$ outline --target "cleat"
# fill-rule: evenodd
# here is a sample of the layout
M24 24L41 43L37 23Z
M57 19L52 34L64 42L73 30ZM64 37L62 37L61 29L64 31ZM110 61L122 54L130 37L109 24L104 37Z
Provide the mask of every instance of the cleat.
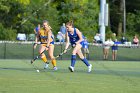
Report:
M58 68L56 66L52 68L55 70L55 72Z
M91 63L89 67L88 65L88 72L91 72L92 68L92 67Z
M70 67L67 68L72 72L74 72L74 67L70 66Z
M45 69L47 69L49 67L49 63L47 62L46 61L44 68Z

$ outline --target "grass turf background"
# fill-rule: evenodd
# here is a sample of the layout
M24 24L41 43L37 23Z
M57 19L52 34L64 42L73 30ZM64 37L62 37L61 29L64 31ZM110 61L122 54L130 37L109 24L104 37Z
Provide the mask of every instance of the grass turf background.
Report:
M50 63L50 67L46 70L43 69L43 62L40 60L34 61L36 62L32 65L30 64L30 60L14 60L8 59L10 60L0 60L0 93L140 93L140 88L139 90L140 84L140 62L132 61L128 62L124 61L95 61L90 61L90 62L93 66L93 70L91 73L87 73L87 68L81 61L77 61L75 68L75 72L73 73L69 72L68 67L70 64L70 60L66 60L64 61L58 60L57 64L58 66L58 71L53 71L52 66ZM40 70L40 73L36 72L36 68Z

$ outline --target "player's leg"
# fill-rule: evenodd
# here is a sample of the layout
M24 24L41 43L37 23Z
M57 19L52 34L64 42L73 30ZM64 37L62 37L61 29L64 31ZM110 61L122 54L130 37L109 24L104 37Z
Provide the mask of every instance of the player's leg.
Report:
M115 58L115 50L112 50L112 59L114 62Z
M117 50L115 50L114 53L114 60L116 60L117 56Z
M103 48L104 58L104 60L106 60L108 55L107 54L107 48Z
M92 66L93 65L89 64L88 60L84 57L82 52L80 48L77 52L77 53L80 58L85 64L88 68L88 72L91 72L92 68Z
M52 63L54 70L57 70L56 63L56 59L55 59L53 54L54 52L54 45L52 43L49 47L48 53Z
M107 49L105 47L105 61L107 58Z
M74 68L76 61L76 55L77 51L81 48L81 45L79 44L77 44L73 49L71 57L71 66L69 68L70 71L73 72L74 72Z
M107 47L105 50L105 59L107 60L108 59L109 49Z
M43 53L42 55L41 53L45 50L46 47L42 45L41 45L39 49L39 53L41 54L41 59L42 59L45 64L44 68L46 68L44 69L48 68L49 62L47 62L47 59L45 54Z
M106 55L105 48L103 48L103 59L105 60L106 59Z
M86 48L86 59L88 57L89 59L89 50L90 49Z
M83 48L84 57L86 58L87 54L86 56L87 52L86 54L86 48Z
M106 56L107 54L106 59L108 59L109 51L109 49L107 49L107 51Z

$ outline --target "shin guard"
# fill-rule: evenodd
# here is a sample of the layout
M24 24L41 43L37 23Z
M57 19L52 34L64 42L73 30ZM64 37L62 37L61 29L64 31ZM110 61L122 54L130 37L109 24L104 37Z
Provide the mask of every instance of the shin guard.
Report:
M76 55L72 55L71 58L71 66L74 67L75 65L76 59Z
M84 59L80 59L87 65L85 66L90 66L90 65L87 59L85 57Z

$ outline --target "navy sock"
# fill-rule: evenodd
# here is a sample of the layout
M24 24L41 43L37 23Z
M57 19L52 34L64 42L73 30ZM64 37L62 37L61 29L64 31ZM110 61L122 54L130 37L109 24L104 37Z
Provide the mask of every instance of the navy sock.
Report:
M76 59L76 55L72 55L71 58L71 66L74 67L75 65Z
M84 59L80 59L87 65L85 66L90 66L90 64L89 64L87 59L85 57Z

